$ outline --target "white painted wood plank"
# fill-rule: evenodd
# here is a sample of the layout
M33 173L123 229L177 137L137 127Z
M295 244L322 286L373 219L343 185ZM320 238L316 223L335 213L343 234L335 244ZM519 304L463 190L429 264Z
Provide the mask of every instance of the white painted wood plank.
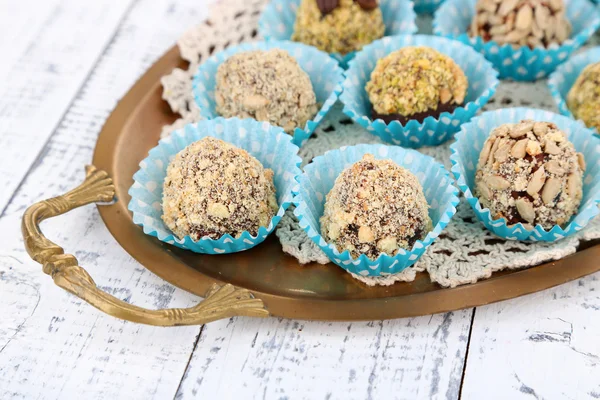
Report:
M177 399L205 398L284 399L378 399L383 398L406 399L458 399L463 365L472 311L466 310L452 313L416 318L359 323L335 323L296 321L276 319L259 320L242 318L214 322L205 326L178 394Z
M464 399L596 399L600 398L600 343L599 339L600 325L600 274L598 273L580 280L568 283L559 287L505 302L477 308L475 316L462 394Z
M22 53L6 74L0 86L0 149L12 149L0 161L0 209L4 208L11 195L50 136L101 53L109 42L132 0L100 0L94 1L62 0L51 8L49 15L42 21L44 25L37 29ZM35 5L30 4L29 12L35 10Z
M154 60L170 47L184 30L201 21L206 14L207 1L189 0L139 0L120 28L108 50L101 60L17 193L0 222L0 308L3 312L0 322L0 398L96 398L161 399L174 397L201 327L158 328L128 323L108 317L55 286L50 278L42 273L40 266L29 259L20 240L19 220L24 208L35 201L59 194L79 183L83 176L83 166L90 161L96 137L105 119L118 100ZM166 283L141 266L125 253L107 231L92 205L44 223L43 229L48 236L75 254L101 287L132 303L148 307L186 307L196 303L199 299Z

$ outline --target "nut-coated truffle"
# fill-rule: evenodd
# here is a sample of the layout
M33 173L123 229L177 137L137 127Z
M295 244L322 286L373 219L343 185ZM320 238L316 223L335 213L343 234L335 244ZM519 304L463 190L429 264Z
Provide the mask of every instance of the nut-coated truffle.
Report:
M396 115L409 118L414 118L418 115L426 113L434 114L442 109L447 110L463 103L467 94L468 86L468 80L461 68L449 57L429 47L411 47L402 48L391 53L378 61L366 88L375 115Z
M570 90L567 97L567 104L575 118L583 120L586 125L591 128L595 128L600 131L600 63L595 63L588 66L583 70Z
M418 179L409 171L399 166L391 160L377 160L370 154L366 154L362 159L346 169L338 176L332 189L327 195L323 215L320 220L322 235L326 241L335 245L340 252L349 251L354 258L363 254L374 260L381 254L396 255L399 249L410 250L416 241L424 239L433 226L428 213L429 207Z
M205 237L217 239L226 233L238 239L245 230L255 237L260 226L267 227L278 208L273 181L273 172L269 169L265 169L260 162L244 150L218 139L207 137L188 146L177 154L169 165L163 187L163 220L169 229L180 239L188 235L195 241Z
M384 36L385 28L381 10L375 1L374 7L367 7L354 0L340 0L333 6L321 11L317 0L302 0L298 10L292 40L311 45L326 52L346 54L360 49L365 45Z
M552 45L559 45L568 39L572 31L571 26L565 14L565 4L563 0L478 0L476 4L476 13L472 21L469 32L470 36L479 36L485 41L494 41L501 45L509 44L516 48L526 46L531 48L540 47L548 47Z
M504 124L494 129L484 145L479 158L475 179L476 187L475 192L484 208L489 208L493 219L505 219L508 225L522 223L526 228L531 229L538 224L548 231L556 225L564 227L578 210L582 197L582 180L585 169L585 163L583 155L577 152L565 134L553 123L524 120L517 124Z
M301 68L295 59L284 50L278 49L272 49L267 51L259 50L244 52L233 55L220 65L217 72L215 93L216 111L224 117L253 118L259 121L266 121L273 125L282 127L287 133L292 134L295 128L304 128L308 120L314 117L318 110L316 96L309 76Z

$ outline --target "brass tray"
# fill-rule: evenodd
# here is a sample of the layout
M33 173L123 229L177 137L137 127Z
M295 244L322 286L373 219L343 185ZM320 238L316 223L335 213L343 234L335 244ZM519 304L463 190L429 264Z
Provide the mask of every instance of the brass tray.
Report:
M420 273L412 283L397 283L388 287L367 287L333 264L302 266L292 257L283 253L275 235L252 250L230 255L201 255L169 246L145 234L133 222L127 207L130 197L127 192L133 182L132 175L138 170L138 164L157 143L162 126L172 123L176 118L162 98L161 77L186 64L179 56L178 48L173 47L143 76L120 102L107 121L99 136L93 159L93 167L88 167L86 182L69 194L35 204L26 211L23 221L23 233L28 253L44 266L44 272L52 276L57 284L113 316L137 322L164 326L202 323L235 315L268 316L315 320L376 320L425 315L487 304L535 292L571 281L600 270L600 242L589 242L576 253L561 260L522 270L495 273L492 278L473 284L447 290L430 281L427 273ZM90 277L73 256L63 254L63 249L44 238L39 228L39 222L85 204L113 199L113 194L117 200L112 204L98 206L105 224L122 247L147 268L172 284L206 299L191 309L147 310L133 306L100 291Z

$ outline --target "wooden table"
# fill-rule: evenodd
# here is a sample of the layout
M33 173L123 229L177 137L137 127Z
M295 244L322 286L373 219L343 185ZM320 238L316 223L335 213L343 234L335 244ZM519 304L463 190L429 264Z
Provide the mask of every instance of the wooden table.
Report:
M236 318L199 327L160 328L138 325L110 318L56 287L24 251L18 223L25 208L37 200L57 195L76 185L83 178L83 166L90 161L97 134L112 109L135 80L187 29L206 17L206 0L0 0L0 229L0 399L42 398L163 399L167 398L368 399L394 398L501 399L600 398L600 273L538 294L494 305L445 314L408 319L359 323L336 323ZM121 298L146 307L187 307L199 299L157 278L124 252L107 231L92 205L46 223L43 231L79 258L102 288Z

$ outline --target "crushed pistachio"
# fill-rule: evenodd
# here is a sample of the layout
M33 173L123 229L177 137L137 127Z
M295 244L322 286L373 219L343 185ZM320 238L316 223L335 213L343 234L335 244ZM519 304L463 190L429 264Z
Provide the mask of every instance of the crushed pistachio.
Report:
M600 63L595 63L589 65L583 70L570 90L567 99L568 107L576 118L582 120L588 127L600 130Z

